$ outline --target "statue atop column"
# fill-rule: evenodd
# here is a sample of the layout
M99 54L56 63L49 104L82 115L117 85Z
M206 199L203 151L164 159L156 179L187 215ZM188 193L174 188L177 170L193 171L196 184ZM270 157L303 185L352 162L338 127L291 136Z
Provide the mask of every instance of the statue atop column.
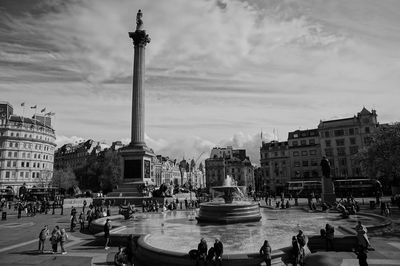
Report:
M141 10L139 8L136 18L136 28L137 32L139 30L144 30L142 29L143 23L142 18L143 14Z
M150 38L149 36L143 28L143 19L142 21L143 14L141 10L138 10L138 12L136 18L136 28L135 32L129 32L129 37L133 39L133 42L135 46L145 47L147 43L149 43L151 39Z
M323 156L323 157L320 164L322 172L322 175L326 178L330 178L330 171L331 169L329 160L325 157L327 156Z

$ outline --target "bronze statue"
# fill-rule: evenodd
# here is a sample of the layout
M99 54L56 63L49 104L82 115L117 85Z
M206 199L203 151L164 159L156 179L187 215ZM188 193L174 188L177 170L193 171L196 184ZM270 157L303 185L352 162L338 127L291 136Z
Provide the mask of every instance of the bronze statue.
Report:
M137 14L136 20L136 24L137 24L136 30L142 30L143 23L142 18L143 14L140 9Z
M323 156L323 159L322 159L320 164L323 176L326 178L330 178L330 171L331 169L329 160L325 157L327 156Z

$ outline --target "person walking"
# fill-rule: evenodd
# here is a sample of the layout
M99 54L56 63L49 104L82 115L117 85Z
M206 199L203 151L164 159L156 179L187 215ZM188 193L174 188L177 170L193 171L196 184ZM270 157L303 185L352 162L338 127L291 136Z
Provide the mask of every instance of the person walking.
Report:
M263 257L266 264L266 266L271 266L271 256L272 250L268 241L266 240L265 240L263 245L260 249L260 253Z
M46 239L49 234L48 226L46 224L40 232L39 237L39 244L38 251L43 254L44 252L44 244Z
M362 246L360 244L355 251L356 254L359 261L359 266L368 266L367 259L367 254L368 250Z
M109 249L110 237L110 231L112 227L111 222L110 224L110 219L107 219L105 224L104 225L104 236L106 240L105 245L105 250L108 250Z
M68 240L68 235L63 227L60 231L60 245L61 251L63 255L67 253L64 247L65 242Z
M60 233L59 226L55 226L51 234L50 242L51 241L53 255L55 253L57 253L58 245L59 240L60 242Z
M215 257L214 262L214 266L218 265L221 266L222 266L222 262L223 246L222 242L219 239L215 239L214 247Z

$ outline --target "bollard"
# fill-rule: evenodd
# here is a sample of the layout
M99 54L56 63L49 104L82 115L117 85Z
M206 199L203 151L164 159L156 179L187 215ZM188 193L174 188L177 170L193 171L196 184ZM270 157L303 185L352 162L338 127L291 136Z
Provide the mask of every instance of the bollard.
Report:
M2 214L2 220L7 220L7 212L3 211Z

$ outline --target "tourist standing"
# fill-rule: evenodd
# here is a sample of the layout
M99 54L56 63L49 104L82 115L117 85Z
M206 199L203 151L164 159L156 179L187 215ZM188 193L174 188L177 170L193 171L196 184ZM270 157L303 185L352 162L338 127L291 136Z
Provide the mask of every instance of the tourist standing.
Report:
M223 246L222 242L218 239L215 239L214 248L215 255L214 266L218 264L220 266L222 266L222 262Z
M367 234L367 228L363 225L362 225L361 221L358 221L358 225L355 228L357 235L358 245L363 247L366 249L371 248L371 247Z
M326 224L325 230L326 232L326 250L329 251L331 250L334 251L334 243L333 245L334 239L334 227L329 224Z
M300 246L299 244L296 236L293 236L292 239L292 264L293 266L297 266L299 261Z
M68 236L64 228L62 228L60 232L60 246L62 254L67 254L67 252L65 250L64 245L67 240L68 240Z
M207 253L208 249L206 240L203 238L201 238L200 243L198 245L198 254L196 264L196 266L199 266L199 261L203 261L203 265L206 266L207 262L206 263Z
M57 253L58 245L59 240L60 242L60 233L59 226L55 226L51 234L50 242L51 241L53 255L55 253Z
M133 265L133 259L134 253L136 249L136 245L133 234L130 234L128 237L127 247L126 248L127 262L129 265Z
M45 252L44 251L44 245L46 238L49 234L48 226L46 224L43 229L40 231L39 238L39 244L38 251L41 253Z
M271 266L271 256L272 250L268 241L266 240L265 240L263 245L260 250L260 253L263 257L266 264L266 266Z
M80 232L83 232L84 230L84 222L85 224L84 214L85 213L81 212L79 218L80 228Z
M104 236L106 240L105 245L105 250L108 250L109 248L109 246L108 246L110 242L110 231L112 227L111 222L110 224L110 219L107 219L105 224L104 225Z
M299 232L297 236L297 240L299 244L300 247L304 247L306 244L306 237L301 229L300 231L299 229Z

